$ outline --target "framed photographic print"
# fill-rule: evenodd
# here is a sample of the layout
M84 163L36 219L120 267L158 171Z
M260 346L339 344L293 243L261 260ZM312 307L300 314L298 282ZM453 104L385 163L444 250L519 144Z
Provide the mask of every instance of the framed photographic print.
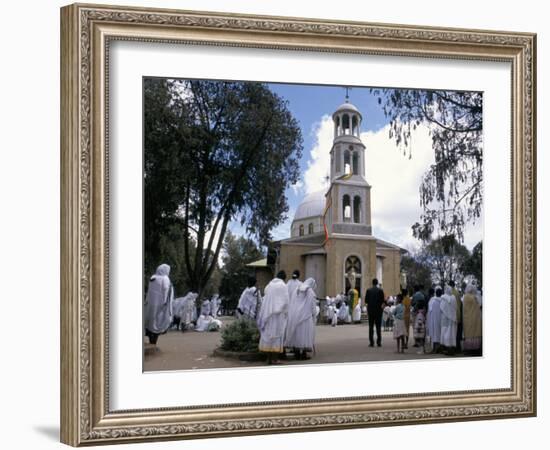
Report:
M62 316L61 441L74 446L98 444L532 416L536 414L535 126L536 38L534 34L105 6L75 4L61 9Z

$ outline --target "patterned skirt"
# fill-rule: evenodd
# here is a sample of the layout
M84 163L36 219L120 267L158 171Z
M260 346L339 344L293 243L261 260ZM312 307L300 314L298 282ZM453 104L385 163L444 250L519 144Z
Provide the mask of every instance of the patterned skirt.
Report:
M393 334L393 338L396 339L400 337L404 336L407 334L406 332L404 320L395 318L394 321Z

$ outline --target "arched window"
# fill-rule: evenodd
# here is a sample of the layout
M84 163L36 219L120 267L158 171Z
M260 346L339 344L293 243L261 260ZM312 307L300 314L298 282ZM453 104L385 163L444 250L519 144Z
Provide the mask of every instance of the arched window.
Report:
M352 163L353 170L353 174L355 175L359 175L359 154L356 150L356 152L353 152L353 158L352 156L353 164Z
M340 129L341 123L340 116L337 116L335 122L335 137L339 136L341 133Z
M361 198L360 196L356 196L354 197L353 206L353 219L354 223L361 223Z
M304 226L302 223L299 227L299 236L303 236L304 234Z
M347 150L345 150L344 153L344 172L346 175L350 173L351 173L351 159L350 152Z
M350 118L348 114L344 114L342 119L342 123L343 133L341 134L347 135L351 133L351 127Z
M358 117L354 115L352 118L352 133L353 135L358 137L359 135Z
M348 196L347 194L343 196L342 208L343 206L343 221L346 222L350 222L351 220L351 203L349 195Z
M314 227L313 223L309 223L308 228L308 234L313 234L314 232Z

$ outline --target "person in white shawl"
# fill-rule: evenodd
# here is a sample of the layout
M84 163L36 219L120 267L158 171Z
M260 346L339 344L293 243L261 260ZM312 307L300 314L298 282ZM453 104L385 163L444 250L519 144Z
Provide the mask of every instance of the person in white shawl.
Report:
M309 278L298 287L294 299L290 301L288 312L288 319L286 331L285 347L293 348L295 358L301 360L309 359L306 352L314 350L315 320L316 312L316 296L315 291L316 287L316 283L313 278Z
M289 297L289 301L291 304L293 300L296 295L297 291L297 290L302 284L303 283L299 280L300 276L300 271L298 270L294 270L292 274L292 278L287 282L287 285Z
M441 298L440 308L441 310L441 345L445 347L447 354L454 354L456 347L457 323L457 316L456 312L457 308L456 298L452 293L452 286L445 286L445 293Z
M211 303L211 314L215 319L218 315L219 307L221 302L218 294L214 294L216 295L213 295L210 301Z
M238 318L243 318L251 320L255 320L258 308L261 303L261 296L259 291L256 286L257 281L255 277L249 277L247 284L247 286L243 291L239 300L236 313Z
M441 287L436 287L435 296L429 300L427 317L426 324L426 333L430 340L432 345L432 353L438 352L439 350L441 339L441 311L440 307L442 291Z
M192 308L194 308L194 302L198 294L192 292L188 292L185 296L174 299L172 303L173 323L179 329L181 324L182 331L186 328L188 328L192 320Z
M170 266L166 264L161 264L156 270L155 274L150 279L145 304L144 316L145 318L145 333L148 337L151 344L156 345L160 334L165 334L172 322L172 312L173 288L169 278Z
M183 322L185 329L191 328L191 324L196 320L196 305L195 305L198 294L193 292L188 293L185 298L185 302L183 305L181 321Z
M264 296L257 319L257 322L260 333L259 351L267 353L268 357L267 364L279 364L278 355L283 352L284 340L288 312L289 302L288 288L284 281L286 278L286 272L280 271L277 275L266 287L264 292Z
M346 296L343 294L341 294L337 296L338 313L338 320L342 323L350 323L351 321L349 307L346 302Z
M208 331L213 318L211 315L211 303L209 299L205 299L201 305L200 314L197 320L196 324L195 331L203 332L204 331Z

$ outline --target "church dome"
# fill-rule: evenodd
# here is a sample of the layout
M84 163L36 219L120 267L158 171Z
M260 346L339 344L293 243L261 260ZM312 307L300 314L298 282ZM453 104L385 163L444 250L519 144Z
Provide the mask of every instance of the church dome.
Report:
M294 221L312 217L322 216L324 211L325 205L325 191L323 190L306 195L298 207L294 216Z
M347 102L345 102L338 107L333 114L333 116L343 112L352 112L357 114L361 117L361 114L357 107L351 103Z

